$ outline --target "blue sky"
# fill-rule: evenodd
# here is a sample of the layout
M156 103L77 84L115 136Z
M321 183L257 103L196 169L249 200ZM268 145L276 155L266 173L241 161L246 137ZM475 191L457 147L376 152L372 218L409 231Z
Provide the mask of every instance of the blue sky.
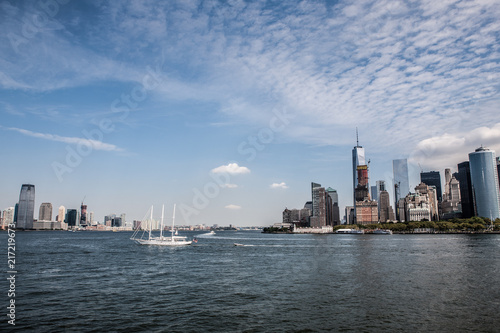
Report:
M355 127L370 163L370 183L381 180L392 182L392 159L409 158L411 188L417 184L419 170L443 170L467 159L467 154L482 144L500 152L499 86L500 82L500 4L496 1L478 1L301 1L293 2L265 1L134 1L130 2L66 1L3 1L0 5L0 137L3 155L0 203L2 209L16 204L22 183L36 184L36 208L44 201L76 209L83 198L100 222L107 213L126 213L128 220L143 218L150 206L165 203L169 213L177 202L179 224L266 225L280 221L283 208L301 208L310 197L310 181L338 189L341 208L352 203L351 149L355 144Z

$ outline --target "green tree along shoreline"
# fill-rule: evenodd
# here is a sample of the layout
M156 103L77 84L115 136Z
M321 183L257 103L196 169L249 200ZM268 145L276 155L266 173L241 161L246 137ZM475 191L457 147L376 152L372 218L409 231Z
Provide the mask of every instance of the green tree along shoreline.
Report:
M333 232L339 229L344 228L371 229L387 229L392 231L395 233L407 233L422 232L423 229L430 229L431 232L442 233L475 233L495 231L496 232L500 231L500 219L498 218L492 222L489 218L475 217L464 219L454 218L449 220L439 221L416 221L396 223L383 223L364 225L338 225L333 227ZM271 227L262 229L264 233L292 233L292 231L287 228L280 228Z

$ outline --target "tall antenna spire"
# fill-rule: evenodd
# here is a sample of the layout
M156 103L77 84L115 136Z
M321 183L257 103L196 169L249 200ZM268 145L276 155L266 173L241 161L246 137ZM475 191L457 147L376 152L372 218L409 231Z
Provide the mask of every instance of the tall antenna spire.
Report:
M358 129L356 126L356 133L357 147L359 147L359 142L358 133Z

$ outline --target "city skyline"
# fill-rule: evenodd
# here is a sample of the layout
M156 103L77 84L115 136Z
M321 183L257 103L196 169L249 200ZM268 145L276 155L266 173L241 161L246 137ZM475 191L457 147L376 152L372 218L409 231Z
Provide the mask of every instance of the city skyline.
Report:
M36 185L35 212L42 202L79 210L83 199L97 221L114 212L126 212L127 220L142 219L151 205L171 207L177 203L179 224L269 225L280 220L284 206L303 207L312 181L337 189L340 210L353 205L352 158L356 126L370 166L369 185L383 179L394 204L392 160L407 159L410 192L419 184L420 171L457 171L457 164L468 160L468 155L481 145L500 153L500 121L497 114L500 103L499 27L500 4L473 1L448 3L416 2L382 2L306 1L294 7L284 3L251 2L195 2L183 1L140 3L53 2L53 6L21 1L0 3L0 55L0 140L7 163L2 163L0 171L4 176L0 204L2 210L15 205L21 184Z

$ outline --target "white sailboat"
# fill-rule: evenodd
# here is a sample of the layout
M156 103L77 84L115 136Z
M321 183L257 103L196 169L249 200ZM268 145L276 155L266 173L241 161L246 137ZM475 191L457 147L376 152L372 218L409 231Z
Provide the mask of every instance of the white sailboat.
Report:
M193 241L187 240L186 236L178 236L174 235L175 231L175 210L176 206L174 203L174 208L172 224L171 235L170 237L163 236L163 232L164 224L163 226L164 212L164 206L162 206L162 214L160 232L160 237L154 237L151 232L152 231L153 211L153 207L151 207L151 214L150 219L148 236L147 238L143 238L145 232L144 231L140 238L136 236L140 230L139 228L135 231L131 238L133 240L137 243L141 245L149 245L172 246L180 246L191 245Z

